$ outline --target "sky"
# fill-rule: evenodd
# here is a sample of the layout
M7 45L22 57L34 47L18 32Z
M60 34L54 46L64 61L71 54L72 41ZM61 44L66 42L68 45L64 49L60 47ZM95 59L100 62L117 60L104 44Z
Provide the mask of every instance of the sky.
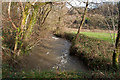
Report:
M87 0L69 0L68 2L70 2L72 4L72 6L75 6L75 7L85 7L86 4L85 3L83 3L83 1L85 2L85 1L87 1ZM89 0L89 2L94 2L94 3L101 3L101 2L119 2L120 0ZM69 4L66 4L66 5L68 8L71 8L71 6ZM95 6L94 4L91 4L91 6L89 6L89 9L90 7ZM82 3L81 2L82 2Z
M34 2L36 0L0 0L0 1L5 2L10 2L10 1L14 2L18 2L22 1L23 2L30 1ZM54 2L57 1L71 1L76 2L77 0L41 0L37 0L37 2L40 2L45 1L43 2L50 1ZM112 1L116 2L120 1L120 0L89 0L91 2L95 2L106 1L104 2L109 1L109 2ZM79 0L77 1L88 1L86 0Z

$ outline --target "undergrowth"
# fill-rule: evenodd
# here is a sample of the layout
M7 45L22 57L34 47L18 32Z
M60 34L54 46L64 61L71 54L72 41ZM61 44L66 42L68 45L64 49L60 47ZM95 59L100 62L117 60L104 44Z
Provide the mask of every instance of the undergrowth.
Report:
M113 46L110 42L105 41L97 39L98 38L93 38L86 36L82 34L80 34L79 39L79 40L76 44L74 38L75 38L75 34L73 33L64 33L62 34L57 34L55 35L63 38L67 38L66 39L71 41L72 43L71 50L70 48L70 53L71 55L75 55L79 56L80 59L87 65L89 69L93 70L97 70L110 71L112 70L112 55L114 47Z

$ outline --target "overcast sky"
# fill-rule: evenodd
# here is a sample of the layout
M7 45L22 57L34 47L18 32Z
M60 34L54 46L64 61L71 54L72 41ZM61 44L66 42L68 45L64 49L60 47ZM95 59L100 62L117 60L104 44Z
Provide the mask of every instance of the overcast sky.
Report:
M70 0L67 2L70 2L73 6L80 7L84 7L85 5L85 3L80 3L84 1L84 2L88 0ZM89 2L99 3L104 2L116 2L120 1L120 0L89 0ZM67 4L68 5L66 5L69 9L71 6ZM88 7L94 6L96 5L92 5Z

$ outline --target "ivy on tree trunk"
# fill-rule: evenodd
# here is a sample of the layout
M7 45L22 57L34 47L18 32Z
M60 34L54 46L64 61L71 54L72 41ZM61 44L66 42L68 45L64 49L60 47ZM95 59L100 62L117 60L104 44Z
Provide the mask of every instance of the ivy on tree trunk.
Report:
M115 45L115 49L113 55L113 66L115 70L118 70L119 68L119 62L120 48L120 1L118 4L119 15L118 26L118 31Z

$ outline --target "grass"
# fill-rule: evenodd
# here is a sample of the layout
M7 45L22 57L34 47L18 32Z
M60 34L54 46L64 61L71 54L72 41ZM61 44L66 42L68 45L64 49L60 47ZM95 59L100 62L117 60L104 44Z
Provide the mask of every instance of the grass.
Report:
M100 33L96 32L98 33L90 32L83 32L79 35L79 39L78 39L79 41L75 43L75 36L76 36L75 32L73 33L60 33L55 35L66 39L72 42L72 47L71 45L70 53L71 55L75 55L79 57L89 69L93 71L93 74L95 71L95 74L99 74L99 75L102 73L96 73L96 71L101 72L104 74L104 79L105 77L108 78L120 78L120 70L119 70L116 72L115 72L113 67L112 66L112 58L114 47L110 40L109 40L110 38L108 33ZM99 76L97 77L99 78L103 77L101 76L103 75Z
M82 72L68 72L62 71L64 72L54 71L47 71L41 72L33 70L31 71L18 71L16 72L14 68L9 66L9 67L5 65L4 65L2 69L3 73L2 71L2 80L6 80L6 77L8 80L8 78L12 79L10 78L20 78L18 79L27 78L33 78L37 79L37 78L42 80L46 79L44 80L48 79L57 80L61 79L60 80L72 79L76 79L74 80L85 78L83 79L88 78L115 78L113 79L118 78L120 77L119 72L115 73L116 72L107 72L103 71L105 72L97 71Z
M111 36L114 37L114 34L115 33L109 34L111 33L100 32L102 33L98 32L81 32L81 34L83 34L89 37L96 38L102 40L107 41L112 43L112 39ZM78 32L73 32L75 34ZM118 35L116 34L115 34L116 37Z
M74 41L75 34L73 33L63 33L65 34L61 34L57 35L60 36L69 40L72 41L73 44L72 45L70 50L71 54L77 55L77 56L81 58L88 67L89 69L94 70L105 70L107 71L112 69L112 60L113 48L114 48L112 44L110 42L95 38L86 36L87 35L80 34L79 39L79 40L76 44Z
M3 73L2 71L2 76L3 80L5 78L89 78L89 76L90 78L89 73L77 72L64 72L66 71L61 72L57 70L58 71L43 71L41 72L36 70L26 71L21 71L23 70L19 71L16 71L15 68L8 65L4 64L2 69Z
M120 71L116 72L113 71L112 68L111 64L112 60L113 46L110 42L108 33L100 33L86 32L82 32L79 37L79 42L78 40L77 44L72 44L70 51L72 55L73 54L79 57L80 57L81 61L82 59L83 61L90 70L94 70L86 73L78 72L60 72L58 71L54 72L48 71L44 72L32 71L27 72L23 71L18 72L14 72L13 68L9 68L5 66L5 68L3 65L3 78L120 78ZM65 33L63 34L56 34L57 36L65 38L68 40L69 40L74 43L74 41L75 33Z

